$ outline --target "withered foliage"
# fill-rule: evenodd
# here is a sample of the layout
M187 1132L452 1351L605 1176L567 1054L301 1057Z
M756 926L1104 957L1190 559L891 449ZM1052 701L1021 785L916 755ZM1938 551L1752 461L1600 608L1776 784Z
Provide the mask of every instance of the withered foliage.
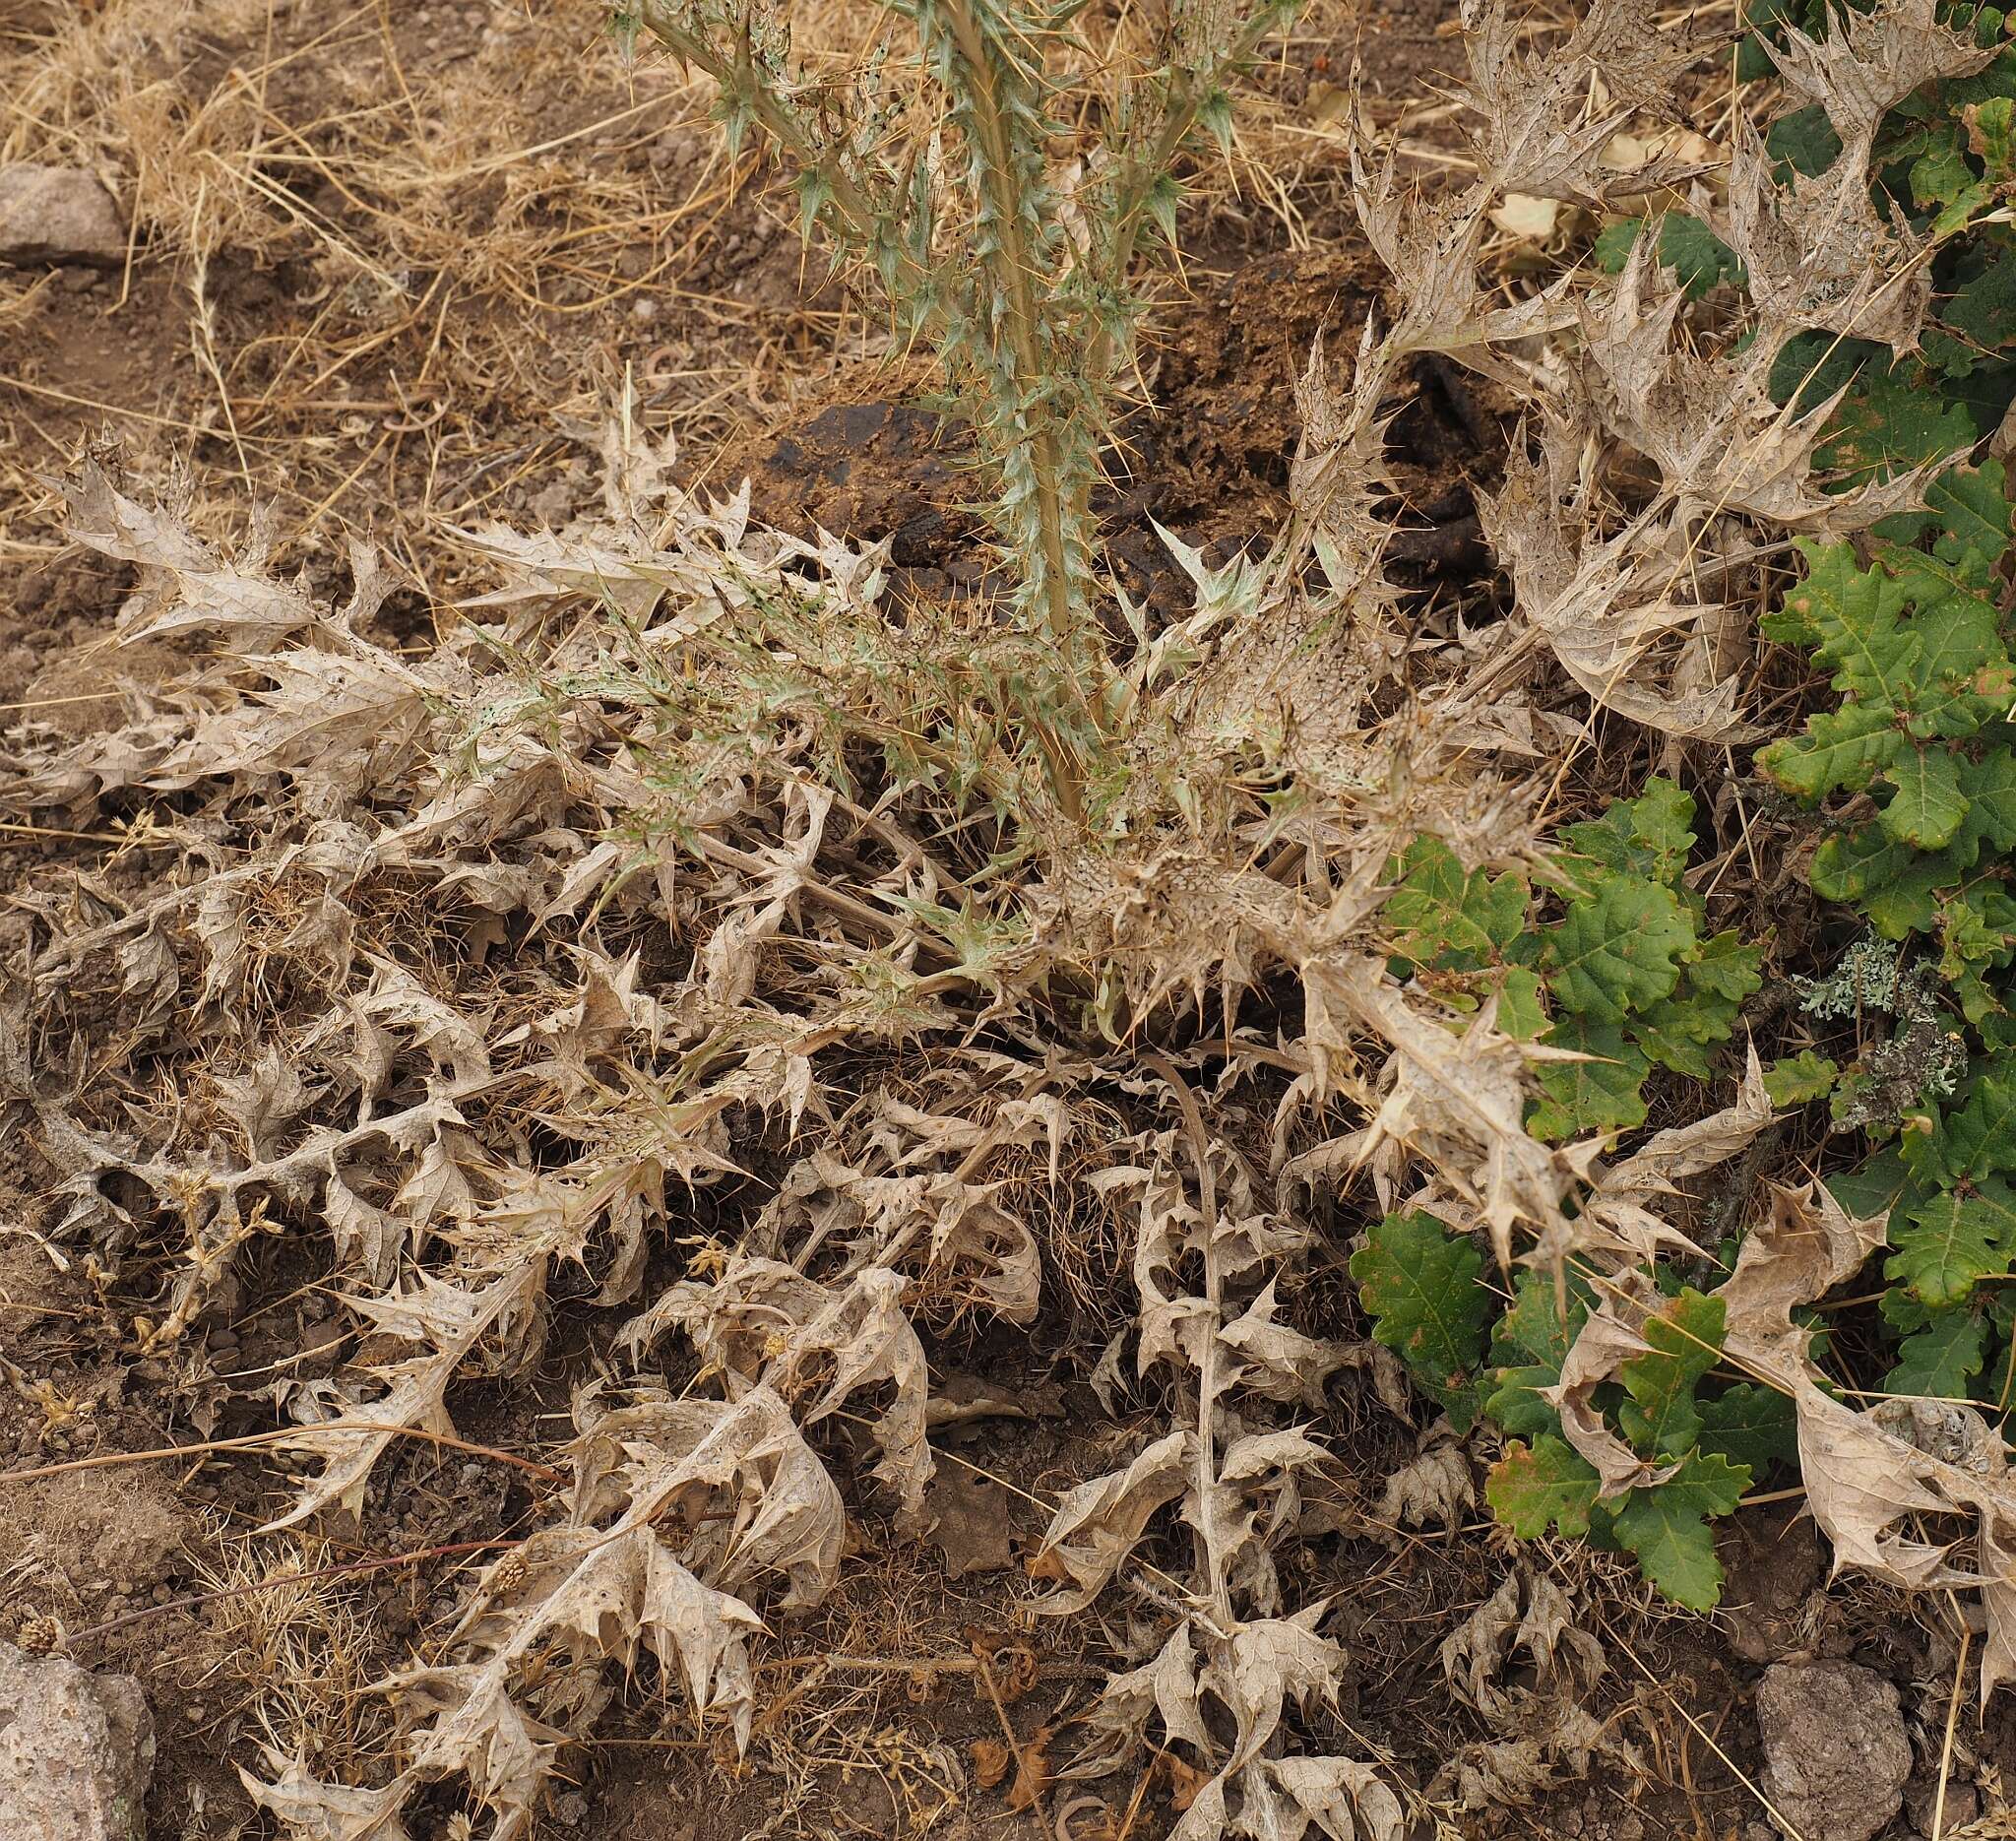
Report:
M1177 1834L1394 1840L1403 1791L1328 1739L1347 1654L1278 1561L1332 1455L1309 1431L1329 1376L1368 1355L1285 1307L1346 1190L1481 1233L1502 1261L1618 1273L1684 1231L1666 1204L1770 1121L1758 1093L1613 1165L1605 1141L1541 1142L1523 1125L1541 1047L1394 975L1381 909L1391 858L1429 832L1469 866L1529 863L1549 821L1554 758L1599 708L1677 745L1744 736L1750 573L1797 531L1847 532L1916 500L1918 476L1840 490L1813 471L1824 411L1776 407L1764 371L1788 334L1811 326L1914 339L1924 252L1864 222L1865 173L1764 201L1754 135L1737 133L1724 228L1750 270L1759 317L1738 328L1694 312L1645 237L1625 272L1513 296L1480 269L1490 213L1509 191L1599 201L1699 176L1615 167L1614 131L1671 108L1674 79L1714 46L1661 35L1630 0L1600 4L1562 44L1519 51L1500 1L1469 7L1480 177L1425 201L1364 136L1352 153L1365 233L1395 274L1391 311L1307 366L1290 518L1265 554L1216 568L1174 543L1196 601L1160 623L1110 595L1111 681L1064 686L1051 640L978 603L898 597L885 546L788 537L672 481L672 452L611 419L600 514L558 532L468 531L498 583L410 651L382 636L393 573L360 546L342 602L214 546L101 462L67 483L71 538L141 572L104 664L120 717L84 740L29 729L7 762L11 808L128 837L97 871L32 889L36 950L4 1014L6 1097L61 1178L49 1255L165 1276L136 1344L175 1371L197 1431L217 1407L195 1326L234 1297L254 1238L287 1236L335 1288L373 1359L269 1393L306 1469L275 1525L359 1504L402 1428L448 1431L458 1384L526 1376L543 1352L558 1287L605 1318L613 1374L577 1395L565 1501L473 1583L451 1628L381 1682L402 1736L369 1783L332 1783L282 1757L251 1791L299 1834L390 1841L418 1784L466 1779L500 1841L527 1829L559 1757L648 1655L698 1730L747 1742L762 1620L832 1592L850 1513L888 1512L899 1540L921 1529L937 1337L1134 1290L1097 1386L1171 1403L1114 1469L1066 1492L1029 1561L1036 1614L1073 1614L1136 1575L1165 1619L1102 1697L1064 1786L1121 1767L1156 1726L1195 1779ZM1850 1412L1813 1384L1785 1316L1861 1257L1866 1229L1786 1196L1728 1286L1731 1354L1798 1400L1809 1491L1841 1559L1915 1584L1986 1583L1990 1683L2009 1672L2013 1525L1992 1434ZM1531 406L1485 528L1511 586L1505 617L1481 630L1409 624L1387 573L1385 427L1418 354L1470 364ZM1597 1745L1578 1699L1604 1662L1552 1586L1513 1577L1442 1658L1512 1747L1457 1760L1437 1794L1458 1804L1527 1792ZM1882 105L1962 54L1899 0L1824 48L1795 42L1787 82ZM1624 1288L1586 1326L1560 1392L1565 1425L1600 1472L1642 1464L1575 1403L1635 1347ZM1461 1512L1468 1472L1430 1450L1390 1509L1416 1520ZM1056 734L1090 707L1103 741L1068 806L1051 779ZM1899 1523L1948 1511L1973 1518L1977 1566L1960 1569ZM825 1441L861 1423L877 1492L844 1501ZM1560 1692L1550 1711L1498 1679L1515 1648Z

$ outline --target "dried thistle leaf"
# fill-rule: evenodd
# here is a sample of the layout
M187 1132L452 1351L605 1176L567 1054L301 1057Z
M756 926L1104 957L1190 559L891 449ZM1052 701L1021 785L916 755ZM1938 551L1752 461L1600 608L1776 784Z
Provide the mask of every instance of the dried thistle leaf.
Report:
M1035 1609L1050 1616L1078 1612L1090 1604L1135 1548L1156 1510L1184 1493L1194 1462L1194 1434L1177 1428L1150 1444L1124 1470L1077 1486L1062 1497L1039 1546L1026 1564L1031 1577L1065 1587L1035 1601Z

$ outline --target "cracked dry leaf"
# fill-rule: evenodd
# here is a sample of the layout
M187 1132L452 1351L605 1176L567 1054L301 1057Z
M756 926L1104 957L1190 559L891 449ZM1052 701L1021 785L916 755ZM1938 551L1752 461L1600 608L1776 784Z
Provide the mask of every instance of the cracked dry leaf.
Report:
M1515 303L1487 308L1482 305L1477 271L1483 239L1489 228L1488 192L1478 188L1431 205L1401 192L1395 157L1389 155L1375 177L1365 169L1359 135L1353 135L1351 151L1354 200L1359 221L1399 290L1402 304L1381 350L1381 366L1396 364L1407 352L1439 351L1523 393L1521 378L1487 349L1490 345L1543 335L1575 324L1577 308L1568 298L1565 279Z
M1389 1476L1374 1518L1391 1530L1438 1525L1453 1531L1461 1527L1466 1513L1477 1504L1476 1481L1461 1445L1450 1436L1446 1420L1436 1428L1443 1435ZM1405 1538L1395 1535L1394 1545L1401 1545Z
M1759 38L1790 90L1805 103L1821 105L1845 149L1840 159L1858 174L1866 166L1868 151L1884 114L1922 87L1936 79L1972 76L1995 58L1998 45L1978 46L1972 28L1954 29L1939 20L1936 0L1880 0L1872 8L1831 7L1827 36L1814 40L1789 21L1783 23L1783 44L1767 33Z
M1731 243L1742 261L1751 297L1768 319L1787 331L1813 328L1887 344L1900 358L1916 350L1932 296L1929 243L1916 235L1901 217L1879 217L1866 170L1845 155L1817 178L1790 169L1783 180L1757 130L1738 112L1730 187Z
M682 1280L623 1329L622 1338L634 1352L645 1349L668 1328L678 1327L691 1339L707 1365L737 1385L759 1384L797 1404L807 1427L835 1412L855 1392L887 1381L894 1390L889 1404L870 1424L883 1455L873 1473L897 1492L902 1504L898 1523L910 1532L922 1531L923 1493L934 1467L925 1436L928 1372L921 1345L900 1304L907 1286L901 1275L878 1265L858 1272L842 1288L827 1288L783 1262L736 1253L714 1285Z
M1847 386L1824 402L1801 411L1772 402L1766 382L1779 346L1773 339L1757 339L1742 355L1705 356L1676 341L1673 328L1686 296L1678 287L1654 300L1657 237L1640 237L1617 280L1595 305L1580 300L1583 384L1601 423L1656 466L1673 502L1672 528L1679 529L1707 513L1741 513L1783 530L1846 536L1891 514L1918 506L1933 464L1830 494L1814 490L1812 456Z
M1572 1697L1525 1694L1493 1718L1508 1735L1468 1746L1446 1762L1430 1785L1430 1795L1451 1800L1464 1811L1524 1808L1558 1783L1586 1779L1597 1756L1615 1757L1622 1769L1643 1768L1634 1748L1618 1740L1614 1727L1599 1720Z
M576 1403L581 1433L569 1450L577 1473L572 1504L577 1523L596 1523L619 1512L642 1492L651 1492L685 1533L683 1560L716 1587L742 1592L777 1574L788 1582L782 1609L798 1611L820 1604L838 1581L846 1513L836 1485L804 1440L783 1400L760 1384L734 1402L667 1399L639 1392L628 1404L611 1408L590 1394Z
M220 1109L238 1124L254 1161L269 1162L279 1153L278 1139L284 1129L308 1110L319 1096L306 1086L293 1062L284 1054L278 1044L268 1043L256 1062L242 1074L213 1076Z
M1525 1131L1528 1065L1562 1052L1515 1041L1496 1030L1496 998L1486 1001L1460 1035L1413 1008L1383 961L1354 956L1304 969L1312 1037L1320 1031L1341 1040L1344 1015L1381 1036L1394 1048L1382 1081L1385 1091L1368 1125L1294 1161L1283 1171L1284 1180L1302 1180L1343 1168L1370 1167L1391 1182L1414 1157L1429 1161L1455 1192L1467 1218L1487 1229L1502 1269L1512 1268L1514 1229L1523 1224L1552 1245L1572 1245L1572 1225L1563 1208L1595 1155L1596 1145L1548 1147Z
M1200 1535L1209 1575L1222 1579L1252 1608L1272 1617L1283 1610L1283 1597L1270 1550L1280 1536L1299 1523L1302 1499L1297 1473L1328 1463L1330 1454L1297 1429L1279 1428L1234 1433L1221 1454L1205 1499L1195 1475L1185 1492L1181 1517Z
M1689 1125L1661 1130L1621 1163L1596 1171L1594 1183L1574 1224L1573 1251L1605 1260L1619 1256L1629 1261L1650 1261L1664 1248L1703 1257L1701 1249L1647 1205L1656 1197L1677 1194L1678 1182L1717 1167L1746 1150L1777 1116L1764 1084L1762 1065L1752 1045L1747 1048L1745 1071L1735 1104ZM1536 1248L1542 1260L1551 1257L1553 1248Z
M724 1715L741 1748L748 1741L755 1697L746 1642L765 1625L742 1600L703 1584L681 1563L652 1526L677 1483L675 1466L644 1473L624 1516L608 1531L591 1526L542 1530L485 1570L468 1610L442 1646L450 1661L400 1671L373 1685L392 1702L413 1737L412 1754L401 1777L408 1785L461 1773L497 1819L489 1841L506 1841L528 1828L539 1795L572 1732L530 1713L528 1703L567 1715L600 1700L595 1680L601 1663L614 1662L628 1675L648 1650L668 1679L679 1682L695 1715Z
M1738 717L1743 685L1738 677L1683 692L1675 680L1675 661L1661 658L1669 635L1691 633L1720 614L1720 607L1673 598L1677 578L1658 536L1637 522L1606 540L1585 541L1580 533L1591 521L1586 489L1563 501L1567 431L1554 424L1546 430L1542 456L1530 460L1516 441L1498 493L1479 496L1479 512L1491 548L1515 581L1517 613L1543 636L1557 660L1594 702L1663 733L1690 739L1742 741L1760 732Z
M283 1822L291 1841L410 1841L409 1831L399 1817L407 1794L403 1783L380 1790L359 1789L314 1778L303 1758L283 1753L268 1745L261 1746L270 1782L238 1765L238 1778L254 1805Z
M454 1428L444 1399L446 1387L482 1338L510 1313L527 1311L543 1286L545 1262L542 1250L535 1248L520 1267L507 1270L473 1293L423 1271L410 1289L375 1298L352 1296L345 1301L381 1331L401 1340L428 1344L427 1353L404 1361L350 1369L384 1389L368 1400L348 1382L344 1410L296 1429L278 1441L278 1448L322 1460L321 1474L305 1482L294 1507L260 1530L265 1533L296 1525L326 1506L337 1503L356 1514L373 1467L406 1427L452 1435Z
M315 602L299 587L284 587L268 579L257 543L243 567L225 562L173 512L145 508L119 491L97 462L88 460L72 479L50 482L65 497L68 513L65 535L98 553L141 566L144 581L136 607L121 620L120 637L126 643L157 639L199 628L229 636L241 644L276 638L318 623L321 616Z
M1235 1385L1282 1404L1301 1403L1314 1412L1324 1409L1328 1376L1353 1361L1352 1352L1341 1342L1310 1337L1275 1321L1277 1277L1271 1276L1243 1313L1219 1330L1218 1342L1234 1353L1240 1365L1227 1375L1226 1386Z
M971 1183L950 1171L922 1175L859 1177L851 1189L863 1212L878 1259L903 1257L922 1231L928 1229L927 1264L959 1291L970 1291L1009 1321L1025 1325L1035 1320L1040 1303L1040 1262L1035 1239L1026 1225L997 1202L1000 1183Z
M1482 120L1470 133L1483 183L1511 193L1571 200L1599 208L1615 197L1642 194L1679 183L1704 169L1699 163L1661 158L1626 174L1605 158L1616 131L1641 110L1669 116L1674 111L1674 82L1728 35L1661 31L1649 0L1595 0L1565 40L1535 55L1523 51L1524 23L1511 20L1504 0L1465 0L1460 12L1471 78L1462 97Z
M1528 1690L1499 1682L1514 1651L1525 1649L1541 1685L1552 1685L1567 1698L1601 1679L1607 1671L1601 1641L1576 1623L1574 1597L1545 1575L1520 1568L1508 1573L1495 1592L1440 1646L1439 1657L1444 1676L1458 1692L1489 1720L1511 1710Z
M1140 1541L1150 1518L1163 1506L1183 1494L1195 1465L1195 1434L1178 1428L1150 1444L1124 1470L1078 1485L1062 1497L1039 1546L1026 1562L1030 1577L1064 1587L1034 1601L1033 1610L1051 1616L1075 1613L1090 1605Z
M323 1216L332 1231L339 1268L357 1273L369 1285L383 1289L391 1284L409 1238L406 1220L363 1199L341 1174L332 1168L324 1183Z
M1132 1741L1140 1735L1150 1718L1160 1715L1167 1740L1188 1743L1203 1756L1211 1755L1214 1744L1204 1723L1197 1694L1196 1662L1189 1621L1179 1622L1152 1662L1138 1669L1110 1677L1089 1720L1096 1727ZM1208 1773L1197 1773L1191 1795L1208 1781ZM1176 1806L1186 1809L1188 1800Z
M1193 1746L1213 1771L1204 1781L1186 1764L1177 1779L1186 1795L1171 1841L1217 1841L1226 1834L1253 1837L1258 1841L1298 1841L1312 1829L1334 1841L1399 1841L1406 1828L1399 1800L1368 1765L1340 1757L1264 1755L1291 1697L1305 1713L1312 1703L1333 1703L1345 1658L1341 1647L1314 1629L1327 1606L1321 1602L1288 1618L1239 1622L1228 1635L1204 1631L1202 1668L1186 1627L1174 1633L1152 1666L1113 1680L1092 1719L1097 1728L1137 1731L1151 1709L1161 1712L1169 1740ZM1217 1702L1235 1730L1228 1752L1214 1740L1201 1712L1207 1699Z

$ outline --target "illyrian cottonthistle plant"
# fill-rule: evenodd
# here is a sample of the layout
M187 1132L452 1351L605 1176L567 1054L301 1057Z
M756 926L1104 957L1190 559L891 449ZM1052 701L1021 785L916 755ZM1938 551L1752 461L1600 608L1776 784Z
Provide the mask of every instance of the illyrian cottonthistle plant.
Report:
M843 84L813 77L794 60L784 9L773 0L646 0L618 16L628 34L647 33L720 84L717 114L734 148L757 135L792 172L804 235L823 239L836 264L881 292L898 341L934 347L967 406L995 481L988 510L1009 565L1016 620L1046 658L1040 739L1067 813L1112 681L1092 610L1097 578L1091 498L1115 390L1131 371L1143 302L1134 272L1150 225L1174 245L1181 158L1202 138L1228 147L1232 120L1225 81L1296 12L1297 0L1175 0L1140 39L1097 58L1071 29L1083 1L1048 7L1008 0L890 0L888 28L872 53Z

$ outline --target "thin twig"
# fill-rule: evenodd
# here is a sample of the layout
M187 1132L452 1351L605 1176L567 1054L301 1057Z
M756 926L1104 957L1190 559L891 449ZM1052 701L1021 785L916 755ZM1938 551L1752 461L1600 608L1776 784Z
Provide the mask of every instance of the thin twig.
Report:
M1963 1620L1960 1626L1960 1641L1953 1687L1944 1729L1930 1841L1942 1841L1948 1788L1958 1714L1963 1694L1965 1671L1973 1632Z
M1011 1760L1021 1760L1022 1747L1010 1722L986 1658L976 1651L975 1656L979 1676L995 1711ZM1032 1802L1031 1808L1043 1833L1044 1841L1058 1841L1040 1793Z
M188 1445L104 1454L22 1471L0 1472L0 1485L28 1483L69 1473L132 1463L187 1458L210 1453L253 1449L301 1435L310 1428L319 1436L338 1431L398 1434L508 1464L556 1484L567 1481L562 1473L514 1454L448 1434L395 1424L351 1423L287 1429Z

